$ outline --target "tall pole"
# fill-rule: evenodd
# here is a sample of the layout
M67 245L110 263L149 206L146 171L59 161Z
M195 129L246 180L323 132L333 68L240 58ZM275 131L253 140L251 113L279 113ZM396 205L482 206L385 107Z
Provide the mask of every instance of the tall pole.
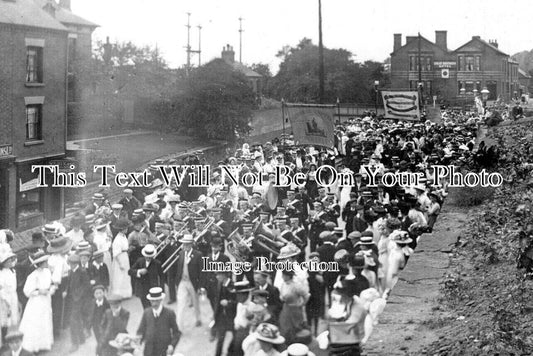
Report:
M239 17L239 36L240 40L239 45L239 61L242 65L242 33L243 31L242 26L242 22L243 18Z
M186 70L187 74L189 74L190 68L190 57L191 53L190 40L190 27L191 29L190 22L190 17L191 13L187 13L188 17L188 21L186 26L187 28L187 47L186 45L187 61Z
M319 102L323 104L324 96L324 59L322 35L322 17L321 4L321 0L318 0L319 10Z
M285 137L285 102L283 98L282 98L281 102L282 106L282 127L283 135L281 136Z
M418 54L417 58L418 66L418 85L419 105L419 109L421 112L422 108L422 102L423 104L422 97L422 73L421 52L421 36L419 31L418 33Z
M198 30L198 59L199 63L198 65L200 68L201 64L201 34L202 26L200 25L197 26Z

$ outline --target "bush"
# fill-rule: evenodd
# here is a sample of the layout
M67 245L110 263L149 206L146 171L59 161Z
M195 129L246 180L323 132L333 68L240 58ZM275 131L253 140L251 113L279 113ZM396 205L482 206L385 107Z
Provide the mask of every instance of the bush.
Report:
M447 200L453 205L461 207L469 207L478 205L482 203L486 200L492 198L495 188L491 187L485 187L477 186L475 187L468 187L450 188L450 192Z

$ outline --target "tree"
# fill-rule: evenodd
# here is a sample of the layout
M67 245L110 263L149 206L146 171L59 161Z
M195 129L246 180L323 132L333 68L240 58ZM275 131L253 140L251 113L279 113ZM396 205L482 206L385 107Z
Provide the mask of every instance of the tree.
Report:
M335 103L338 97L342 102L371 103L373 96L372 91L375 80L385 81L383 64L376 62L368 61L362 64L354 62L352 53L344 49L332 49L324 48L325 78L325 85L324 102ZM310 39L304 37L296 47L284 46L276 56L282 59L278 73L271 81L271 95L278 99L284 98L288 101L310 103L318 101L319 82L318 73L318 46L314 45Z
M222 59L215 59L192 72L185 82L183 93L176 96L174 105L176 109L174 117L176 119L175 123L182 129L186 129L188 134L211 139L233 139L238 135L245 135L250 131L249 123L255 104L254 95L248 84L247 79L243 74L235 70Z

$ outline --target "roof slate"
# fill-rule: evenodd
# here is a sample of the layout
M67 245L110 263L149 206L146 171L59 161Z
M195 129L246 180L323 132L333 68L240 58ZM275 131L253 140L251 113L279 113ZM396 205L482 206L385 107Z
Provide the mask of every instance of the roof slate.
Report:
M24 0L6 1L0 0L0 23L41 28L64 31L67 31L67 28L45 11L32 0Z

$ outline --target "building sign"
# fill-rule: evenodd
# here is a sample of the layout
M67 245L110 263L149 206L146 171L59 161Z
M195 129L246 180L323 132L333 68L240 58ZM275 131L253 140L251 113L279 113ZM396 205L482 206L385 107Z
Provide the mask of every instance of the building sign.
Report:
M4 145L0 146L0 157L8 156L12 155L13 150L13 146L11 145Z
M21 179L19 179L19 191L22 192L29 191L38 188L39 180L38 178L34 178L24 183L23 184Z
M382 91L385 114L384 119L396 119L417 121L420 120L420 113L418 96L418 92L414 91Z
M290 121L294 139L297 145L316 145L330 147L334 145L334 115L335 105L322 105L300 104L284 104L287 116Z
M434 68L439 69L455 69L456 67L456 62L454 61L434 61Z

